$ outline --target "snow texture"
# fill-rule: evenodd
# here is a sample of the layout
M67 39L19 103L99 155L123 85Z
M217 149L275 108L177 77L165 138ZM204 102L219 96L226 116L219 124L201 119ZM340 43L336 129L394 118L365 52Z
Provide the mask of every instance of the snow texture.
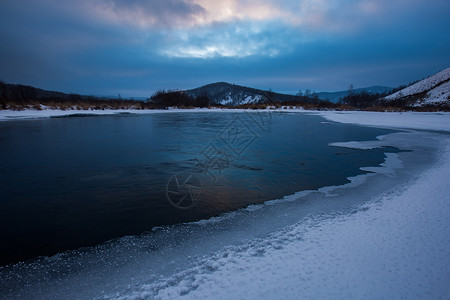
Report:
M229 92L226 96L225 98L218 102L222 105L230 105L235 106L245 104L257 103L261 101L262 100L262 96L258 95L254 95L244 96L241 95L238 97L233 98L231 92Z
M435 104L443 102L448 102L450 99L450 68L448 68L431 76L399 91L384 98L386 101L395 100L410 96L412 96L426 92L428 93L425 96L417 105Z
M446 101L450 100L450 80L441 84L428 92L427 95L426 100L427 104L433 104L437 103L442 102L442 100Z

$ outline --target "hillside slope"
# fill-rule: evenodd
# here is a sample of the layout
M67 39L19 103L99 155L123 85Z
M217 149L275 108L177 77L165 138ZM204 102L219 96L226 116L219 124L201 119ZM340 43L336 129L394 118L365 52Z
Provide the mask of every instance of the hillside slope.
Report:
M244 104L261 103L273 101L281 102L286 101L294 101L298 100L298 96L277 93L233 84L222 82L209 84L198 88L185 91L192 97L197 97L203 94L207 94L212 99L213 103L229 106L236 106Z
M414 106L439 105L450 105L450 67L444 70L422 80L399 91L384 98L387 101L407 101Z

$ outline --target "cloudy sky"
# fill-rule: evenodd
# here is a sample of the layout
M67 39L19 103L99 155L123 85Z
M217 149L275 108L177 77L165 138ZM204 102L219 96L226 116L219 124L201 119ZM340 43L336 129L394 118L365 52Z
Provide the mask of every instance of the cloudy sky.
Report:
M218 81L223 81L278 91L293 92L307 88L319 91L345 90L351 83L356 87L376 85L398 86L426 76L450 66L450 1L444 0L125 0L0 0L0 79L9 83L21 83L58 91L100 95L147 96L159 89L187 89Z

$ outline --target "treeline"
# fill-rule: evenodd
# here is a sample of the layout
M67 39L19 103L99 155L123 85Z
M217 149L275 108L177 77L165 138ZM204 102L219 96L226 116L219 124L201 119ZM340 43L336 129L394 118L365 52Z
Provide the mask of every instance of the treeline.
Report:
M168 91L162 90L155 93L148 101L156 107L159 108L176 107L183 108L204 107L208 107L212 106L217 107L227 107L217 103L216 104L206 92L195 96L193 96L184 91ZM310 109L334 108L338 105L327 101L305 96L297 96L292 100L280 100L277 93L268 91L263 93L263 100L259 103L252 103L239 105L233 108L256 109L264 109L268 106L276 108L279 108L283 106L294 107L299 107L301 106Z
M129 99L104 98L92 96L86 96L75 94L67 94L56 92L47 91L29 86L23 85L8 84L0 81L0 109L4 109L21 110L29 108L40 110L44 106L51 109L59 109L63 110L74 109L82 110L93 109L101 110L106 109L149 109L155 107L149 102L140 101Z
M256 103L244 104L237 106L237 108L248 109L264 109L269 106L270 107L277 108L286 107L290 108L301 107L305 109L317 110L318 109L337 109L340 105L331 102L327 100L322 100L315 97L304 95L297 94L297 95L291 98L291 100L284 100L279 98L277 93L268 91L263 93L263 97L266 99L260 103Z
M157 92L146 101L157 108L177 107L181 108L204 107L208 107L213 104L209 94L203 93L197 96L190 96L187 92L181 91L169 91L161 90Z
M366 92L356 93L351 93L347 96L343 97L338 103L339 104L345 105L351 108L359 110L390 111L396 110L431 111L450 111L450 106L444 103L440 105L431 105L415 106L418 100L423 99L426 97L427 92L424 93L393 100L386 100L383 98L404 88L403 86L386 93L380 93L370 94Z
M345 104L358 109L364 109L368 107L375 106L382 106L386 104L386 103L387 102L380 99L388 95L390 93L378 93L370 94L366 92L354 93L350 93L346 96L340 99L339 103Z

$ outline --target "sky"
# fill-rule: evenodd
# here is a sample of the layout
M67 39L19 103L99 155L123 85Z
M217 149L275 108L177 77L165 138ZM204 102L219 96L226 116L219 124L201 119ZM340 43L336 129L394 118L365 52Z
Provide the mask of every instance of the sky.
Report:
M195 0L0 0L0 79L8 83L22 83L45 89L90 95L119 95L126 97L147 97L159 89L190 89L210 83L221 81L281 92L294 93L299 90L331 91L346 90L351 83L356 88L378 85L394 87L426 77L450 66L450 0Z

